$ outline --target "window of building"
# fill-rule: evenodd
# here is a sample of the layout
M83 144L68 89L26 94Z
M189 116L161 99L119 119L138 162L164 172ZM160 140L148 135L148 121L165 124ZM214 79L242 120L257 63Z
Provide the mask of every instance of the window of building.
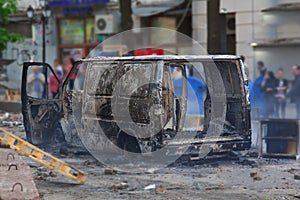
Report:
M67 56L71 57L75 60L79 59L88 55L89 49L96 47L97 43L94 32L94 17L87 17L85 18L64 18L58 19L58 29L59 53L59 57L62 61Z
M90 18L86 20L86 41L88 44L92 44L96 42L97 42L95 36L94 31L95 21L94 23L94 18Z
M64 20L60 20L60 43L63 44L80 44L84 43L85 40L84 35L85 30L84 29L84 20L74 19L62 19Z

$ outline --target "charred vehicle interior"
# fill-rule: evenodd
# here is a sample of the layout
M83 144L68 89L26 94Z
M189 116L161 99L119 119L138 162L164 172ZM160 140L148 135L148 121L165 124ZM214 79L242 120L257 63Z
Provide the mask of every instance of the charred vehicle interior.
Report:
M22 110L27 140L34 144L59 143L64 145L91 146L86 143L94 143L94 149L98 146L113 145L131 152L152 152L166 145L177 147L184 145L190 146L187 153L196 154L195 149L202 144L210 145L211 152L242 150L250 148L251 143L250 106L247 81L241 59L236 56L217 55L219 56L151 56L129 57L100 57L84 59L77 61L70 72L64 79L60 78L48 64L36 62L26 62L23 67L22 86ZM30 78L36 69L45 77L41 85L42 95L32 94L30 87L31 82ZM54 82L60 86L57 94L52 96L49 87L50 81ZM77 77L72 90L69 86L70 77L75 73ZM101 137L107 137L111 144L103 144ZM195 69L193 76L188 72L191 68ZM181 133L184 137L176 138L177 133ZM103 135L99 133L100 129ZM86 148L90 151L94 150Z

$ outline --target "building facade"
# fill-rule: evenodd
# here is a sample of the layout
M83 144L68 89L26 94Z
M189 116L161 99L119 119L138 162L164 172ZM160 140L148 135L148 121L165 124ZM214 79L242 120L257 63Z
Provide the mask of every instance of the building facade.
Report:
M300 0L242 0L220 0L220 13L225 15L232 14L235 18L235 27L234 29L236 37L236 55L246 55L246 62L249 67L250 75L251 80L256 77L258 73L255 66L257 61L264 61L265 65L271 70L275 71L279 68L283 68L288 79L293 79L289 68L294 64L299 64L300 62L299 56L300 50L300 45L299 41L300 35Z
M83 0L79 1L75 0L72 4L69 0L48 0L48 4L52 12L51 16L48 20L45 31L46 35L46 62L52 65L54 59L58 58L62 62L65 57L73 57L75 60L87 56L95 46L108 37L119 32L119 24L120 16L117 1L113 0ZM42 12L39 4L39 0L20 0L18 3L18 13L10 17L10 22L8 26L9 31L18 33L24 37L24 43L9 43L7 48L3 53L4 59L12 59L16 61L5 67L9 81L20 85L21 80L22 66L23 62L28 61L42 61L42 25L40 19ZM95 21L97 17L107 19L110 26L97 28ZM36 11L32 20L27 18L26 11L29 5Z
M225 39L223 45L227 47L221 53L244 55L248 66L250 79L256 78L257 72L255 63L260 60L264 61L266 66L275 72L279 67L284 68L289 79L293 78L289 72L290 66L299 62L298 55L300 48L300 0L220 0L219 12L223 17L223 24L220 31ZM85 57L89 54L91 50L108 37L120 32L121 15L117 0L83 0L72 3L68 0L48 0L52 13L46 31L46 61L52 65L53 59L58 58L62 61L65 56L71 56L75 59ZM132 2L134 28L149 27L158 27L176 30L191 37L200 43L205 50L208 45L208 12L207 0L141 0ZM26 18L26 10L29 4L39 10L38 0L20 0L19 5L19 14L11 18L13 29L19 28L26 38L24 44L9 44L7 49L3 54L4 58L17 60L6 68L11 81L20 81L21 77L19 68L24 61L42 61L42 37L41 25L33 23ZM183 54L191 52L189 48L191 44L178 41L173 41L169 44L167 53ZM152 37L144 39L155 44L158 37L154 33ZM136 41L144 38L136 32Z
M93 49L97 46L97 52L93 52L93 56L102 55L102 51L107 51L98 44L121 31L121 15L118 0L50 0L47 1L52 12L51 16L46 27L46 62L52 64L54 59L57 58L63 63L66 58L71 57L75 60L88 56ZM41 14L41 10L38 0L20 0L18 7L19 13L10 18L11 31L14 32L18 29L20 34L25 36L25 42L22 44L9 44L3 56L8 59L14 59L17 60L7 67L8 80L21 83L21 67L23 62L28 61L42 61L42 25L39 23L27 18L26 11L30 4L35 10L35 13ZM132 1L132 8L133 28L154 27L165 28L178 31L192 38L191 10L192 4L184 0L141 0L139 1ZM180 54L191 51L191 43L174 38L164 45L165 49L165 53ZM140 32L133 32L134 37L131 42L136 42L142 45L159 46L158 43L162 39L160 34L153 32L146 37ZM117 55L123 54L119 52Z

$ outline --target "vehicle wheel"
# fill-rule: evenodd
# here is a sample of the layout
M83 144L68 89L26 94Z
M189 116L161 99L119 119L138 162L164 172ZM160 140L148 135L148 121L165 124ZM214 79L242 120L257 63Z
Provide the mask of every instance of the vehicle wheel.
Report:
M53 138L53 142L57 144L58 143L62 143L60 144L65 143L66 143L65 137L61 128L56 128L54 132Z
M129 135L123 131L120 131L118 135L117 144L117 146L129 152L136 153L141 153L141 152L138 141L136 138L130 135Z

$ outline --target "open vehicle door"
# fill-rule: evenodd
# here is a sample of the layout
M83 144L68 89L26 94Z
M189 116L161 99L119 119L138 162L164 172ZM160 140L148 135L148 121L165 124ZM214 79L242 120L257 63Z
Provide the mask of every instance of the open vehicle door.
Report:
M53 141L60 141L64 140L64 138L61 127L58 120L62 117L62 101L60 97L59 91L56 96L52 96L49 87L51 81L51 87L54 86L57 88L59 88L61 84L59 78L50 66L49 64L40 62L26 62L23 64L22 85L22 112L24 119L24 124L26 132L26 136L28 141L34 144L41 144L50 143Z

